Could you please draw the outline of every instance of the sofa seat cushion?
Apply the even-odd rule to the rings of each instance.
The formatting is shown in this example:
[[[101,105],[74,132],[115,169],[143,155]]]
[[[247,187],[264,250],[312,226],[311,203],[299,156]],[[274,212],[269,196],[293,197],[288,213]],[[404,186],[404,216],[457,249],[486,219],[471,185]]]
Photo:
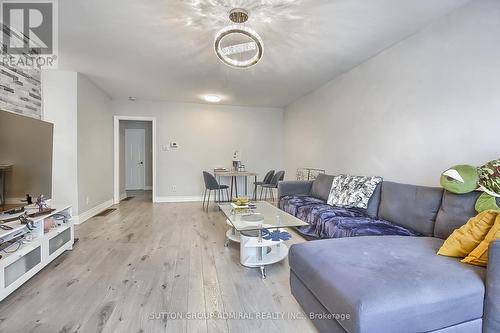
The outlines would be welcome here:
[[[388,235],[417,236],[418,233],[406,228],[384,220],[369,217],[363,210],[352,208],[345,208],[332,206],[325,203],[321,200],[313,197],[301,196],[286,196],[281,199],[280,204],[281,209],[308,223],[308,225],[296,228],[299,232],[309,237],[316,238],[333,238],[350,237],[376,235]]]
[[[437,238],[422,237],[380,236],[321,240],[293,245],[290,250],[289,257],[290,268],[299,279],[303,282],[328,311],[337,314],[350,314],[350,320],[340,322],[345,330],[351,333],[372,332],[427,332],[483,317],[485,268],[460,263],[458,259],[435,255],[443,241]]]

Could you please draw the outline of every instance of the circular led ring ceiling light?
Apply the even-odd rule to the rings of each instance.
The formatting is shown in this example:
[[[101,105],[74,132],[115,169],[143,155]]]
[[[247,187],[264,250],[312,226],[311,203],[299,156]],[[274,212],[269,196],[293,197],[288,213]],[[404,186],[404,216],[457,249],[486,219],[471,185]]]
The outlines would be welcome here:
[[[248,19],[248,12],[241,8],[235,8],[229,12],[229,19],[236,24],[221,29],[216,35],[214,45],[215,52],[220,60],[227,65],[238,68],[247,68],[257,64],[262,57],[264,51],[263,42],[260,36],[252,29],[243,25]],[[231,35],[235,36],[239,35],[243,35],[247,37],[251,40],[250,42],[242,43],[225,47],[221,47],[221,41],[226,37],[232,37]],[[248,52],[251,51],[256,52],[251,58],[243,60],[231,58],[230,55]]]
[[[253,29],[243,26],[236,25],[232,25],[224,28],[219,31],[216,36],[214,45],[215,51],[219,59],[224,63],[230,66],[240,68],[247,68],[257,64],[262,57],[264,51],[263,42],[261,38]],[[256,51],[254,56],[249,59],[245,60],[238,60],[230,58],[222,49],[220,43],[222,39],[231,34],[240,34],[245,35],[251,39],[255,43]],[[236,47],[240,46],[244,47],[248,46],[248,42],[247,44],[242,44],[234,46]]]

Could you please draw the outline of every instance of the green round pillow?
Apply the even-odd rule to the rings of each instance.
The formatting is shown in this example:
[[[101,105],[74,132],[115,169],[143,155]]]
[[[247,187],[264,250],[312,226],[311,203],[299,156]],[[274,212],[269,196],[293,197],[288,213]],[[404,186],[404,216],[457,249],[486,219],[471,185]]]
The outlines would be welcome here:
[[[453,193],[460,194],[468,193],[473,191],[478,188],[478,181],[479,179],[477,167],[469,165],[456,165],[442,173],[440,180],[442,187],[449,191]]]

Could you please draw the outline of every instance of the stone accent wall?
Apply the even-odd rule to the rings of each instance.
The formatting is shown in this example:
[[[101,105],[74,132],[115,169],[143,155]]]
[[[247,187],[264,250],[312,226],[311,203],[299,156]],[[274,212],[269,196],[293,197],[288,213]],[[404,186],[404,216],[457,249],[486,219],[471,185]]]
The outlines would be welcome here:
[[[12,67],[6,62],[0,60],[0,110],[9,111],[36,118],[41,119],[42,115],[41,82],[41,69],[34,67]],[[3,57],[7,56],[5,45],[2,45],[1,56]],[[9,31],[2,25],[2,35]]]

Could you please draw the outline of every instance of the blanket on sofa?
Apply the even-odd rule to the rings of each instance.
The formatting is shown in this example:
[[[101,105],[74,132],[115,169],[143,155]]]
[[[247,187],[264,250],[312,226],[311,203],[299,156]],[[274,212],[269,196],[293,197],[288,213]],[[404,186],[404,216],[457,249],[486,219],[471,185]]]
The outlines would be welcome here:
[[[362,236],[377,235],[391,235],[418,236],[419,234],[414,231],[384,220],[370,217],[360,209],[336,207],[326,204],[323,200],[307,196],[285,196],[281,198],[279,205],[281,209],[290,214],[295,216],[309,224],[306,226],[298,227],[297,230],[304,235],[314,238],[336,238]]]

